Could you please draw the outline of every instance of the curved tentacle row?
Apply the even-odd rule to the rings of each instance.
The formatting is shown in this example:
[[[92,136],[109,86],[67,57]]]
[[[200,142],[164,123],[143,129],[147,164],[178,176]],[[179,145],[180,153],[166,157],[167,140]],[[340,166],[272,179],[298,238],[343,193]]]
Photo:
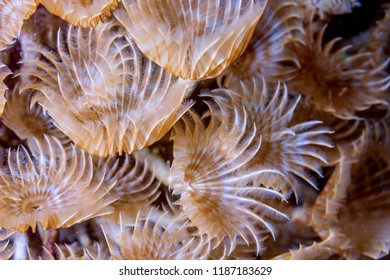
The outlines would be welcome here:
[[[150,171],[146,161],[141,161],[136,159],[129,155],[125,155],[121,157],[103,158],[94,157],[95,166],[98,171],[106,174],[105,181],[110,185],[115,185],[110,191],[113,195],[120,197],[110,205],[114,209],[113,213],[105,217],[108,221],[116,223],[122,223],[122,225],[133,225],[135,222],[140,210],[144,213],[153,206],[150,206],[158,199],[161,193],[160,187],[160,183]]]
[[[38,80],[28,87],[43,92],[35,98],[53,118],[56,124],[74,143],[90,153],[105,157],[109,155],[113,156],[117,153],[130,153],[152,144],[166,134],[173,125],[191,106],[192,102],[183,103],[184,98],[193,83],[177,78],[165,71],[143,56],[132,40],[125,36],[123,29],[117,25],[114,20],[93,29],[70,28],[66,35],[59,33],[58,55],[41,47],[36,48],[42,58],[24,62],[28,65],[32,63],[32,67],[28,67],[29,74]]]
[[[286,194],[293,188],[296,194],[300,194],[300,186],[303,181],[316,188],[316,181],[312,174],[322,177],[321,167],[328,164],[326,151],[333,146],[328,135],[332,133],[330,129],[322,125],[321,121],[316,120],[292,124],[291,121],[301,97],[290,97],[286,85],[279,84],[275,90],[269,90],[264,79],[253,79],[241,84],[242,92],[237,92],[223,89],[215,90],[213,94],[226,110],[233,110],[234,106],[243,107],[248,112],[247,116],[249,126],[246,130],[250,131],[252,123],[256,125],[256,137],[261,137],[262,141],[261,147],[249,162],[249,166],[261,165],[277,170],[282,173],[284,177],[272,174],[266,180],[262,176],[262,183]]]
[[[119,5],[119,0],[51,0],[36,0],[41,4],[51,13],[62,18],[71,24],[76,26],[87,27],[96,27],[100,22],[104,22],[106,18],[111,16],[113,10]]]
[[[1,150],[0,187],[0,226],[10,230],[27,231],[30,226],[34,232],[38,222],[43,229],[67,227],[91,218],[109,213],[113,211],[107,206],[117,198],[107,194],[113,186],[104,183],[104,173],[95,173],[92,161],[92,157],[74,146],[68,154],[58,140],[47,136],[43,145],[37,141],[35,146],[40,147],[39,152],[30,154],[25,147],[20,146],[15,150]],[[45,150],[41,149],[44,145]]]
[[[125,27],[142,52],[153,61],[168,71],[184,79],[199,80],[216,77],[243,53],[249,42],[258,21],[261,16],[268,0],[219,0],[215,1],[201,0],[164,0],[160,1],[150,0],[123,0],[124,8],[118,9],[113,13]]]
[[[278,231],[271,220],[278,219],[288,219],[285,214],[273,208],[267,204],[267,199],[276,198],[284,200],[283,195],[263,185],[254,185],[253,180],[274,174],[282,175],[275,169],[262,166],[252,166],[248,169],[248,164],[261,148],[261,138],[257,134],[257,127],[248,121],[247,112],[239,105],[231,109],[206,100],[210,110],[201,117],[191,110],[179,123],[175,125],[172,137],[174,144],[174,158],[171,169],[170,187],[179,198],[176,202],[182,209],[182,215],[190,220],[192,225],[198,229],[200,234],[204,234],[215,241],[217,245],[224,241],[228,255],[233,251],[239,238],[244,240],[246,244],[255,243],[257,254],[262,250],[262,241],[265,235],[264,231],[269,231],[275,237]],[[210,92],[209,96],[214,96],[214,92]]]
[[[272,259],[279,260],[303,260],[307,259],[314,260],[322,260],[327,259],[336,253],[330,248],[323,244],[327,242],[319,242],[321,243],[314,242],[312,245],[304,247],[305,246],[300,245],[298,249],[292,250],[283,254],[279,255]]]
[[[112,259],[111,255],[107,249],[105,250],[97,243],[93,244],[92,246],[88,246],[88,248],[84,248],[78,244],[54,244],[54,249],[51,251],[44,247],[42,249],[40,255],[34,255],[32,251],[28,247],[28,259],[31,260],[108,260]]]
[[[253,36],[247,48],[243,54],[217,78],[218,84],[223,87],[236,91],[240,91],[242,83],[251,83],[252,78],[258,78],[262,76],[270,83],[276,83],[292,79],[300,65],[298,56],[291,49],[285,47],[293,43],[301,44],[304,31],[297,8],[296,3],[289,1],[269,1],[258,23]]]
[[[45,143],[44,136],[52,136],[56,138],[65,146],[69,146],[71,141],[65,134],[54,125],[50,116],[44,113],[42,107],[38,104],[31,104],[35,92],[28,91],[20,92],[20,87],[18,83],[12,90],[7,93],[7,101],[2,118],[3,123],[9,128],[12,129],[19,138],[27,141],[27,146],[32,150],[37,151],[35,145],[37,140],[42,143]]]
[[[310,223],[324,241],[333,235],[332,239],[328,242],[328,246],[341,256],[350,259],[360,258],[362,256],[378,259],[388,254],[390,250],[390,219],[388,214],[390,207],[390,166],[380,149],[374,152],[364,148],[365,142],[364,135],[354,143],[352,148],[348,146],[340,146],[340,159],[331,177],[310,211]]]
[[[139,215],[133,227],[123,227],[122,224],[119,228],[107,223],[103,224],[103,229],[106,239],[108,245],[113,258],[117,259],[138,260],[136,259],[163,260],[176,259],[180,260],[187,259],[206,259],[210,253],[211,245],[208,238],[201,236],[192,236],[187,227],[186,219],[176,217],[166,212],[161,212],[152,208],[143,219]]]
[[[337,49],[335,44],[342,39],[336,38],[328,42],[323,47],[323,39],[326,25],[318,26],[318,22],[314,22],[313,17],[306,30],[304,38],[304,45],[296,46],[296,52],[300,59],[301,66],[294,79],[287,82],[290,91],[304,95],[304,101],[311,105],[316,107],[317,110],[329,113],[340,119],[362,119],[361,115],[366,111],[372,109],[379,109],[385,111],[389,116],[390,108],[387,91],[390,87],[390,75],[384,71],[390,62],[390,59],[375,64],[372,59],[373,54],[369,52],[353,54],[348,53],[351,46],[347,46]]]
[[[4,49],[9,45],[15,42],[15,41],[18,36],[24,21],[28,19],[35,11],[38,5],[37,0],[2,0],[0,3],[0,51]]]

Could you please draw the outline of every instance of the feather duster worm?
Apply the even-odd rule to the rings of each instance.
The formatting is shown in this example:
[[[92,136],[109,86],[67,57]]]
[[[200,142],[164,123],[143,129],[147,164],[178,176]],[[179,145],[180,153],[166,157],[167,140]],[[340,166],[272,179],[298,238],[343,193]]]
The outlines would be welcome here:
[[[329,113],[319,110],[310,103],[303,102],[299,102],[295,110],[297,112],[290,121],[292,125],[315,120],[321,120],[324,126],[328,127],[333,133],[329,135],[330,138],[335,147],[342,145],[348,145],[360,138],[362,134],[368,131],[372,134],[371,140],[369,140],[371,144],[376,145],[379,143],[384,146],[390,141],[390,138],[385,142],[385,134],[387,133],[385,123],[386,123],[385,119],[376,120],[375,118],[371,119],[362,118],[354,119],[341,119]],[[338,149],[326,149],[327,160],[329,164],[326,166],[335,166],[339,159],[340,155]]]
[[[46,137],[45,150],[40,149],[38,153],[30,154],[22,145],[16,150],[1,151],[2,165],[0,169],[0,226],[11,230],[26,231],[30,226],[34,232],[38,222],[43,229],[52,228],[67,227],[99,215],[110,213],[106,206],[114,201],[114,197],[106,195],[113,187],[104,183],[104,174],[94,174],[92,157],[74,146],[68,156],[58,139]],[[36,146],[42,147],[37,141]]]
[[[13,234],[13,232],[11,231],[6,230],[0,227],[0,260],[7,260],[11,258],[14,252],[14,249],[9,239]]]
[[[300,113],[294,114],[291,120],[291,124],[295,124],[308,121],[316,120],[320,120],[328,127],[335,132],[328,136],[331,137],[334,143],[338,143],[343,140],[347,139],[351,139],[356,140],[361,135],[363,126],[362,124],[362,120],[358,119],[346,120],[338,118],[324,111],[320,111],[309,103],[304,102],[304,99],[296,105],[295,111]]]
[[[105,217],[108,221],[125,225],[134,224],[138,213],[140,209],[146,209],[150,208],[152,203],[156,201],[161,192],[159,189],[160,183],[149,170],[148,165],[144,162],[134,159],[128,155],[124,156],[104,159],[100,158],[99,159],[95,158],[97,170],[106,174],[105,180],[110,185],[114,185],[110,192],[114,195],[120,198],[114,202],[110,206],[114,209],[113,213]]]
[[[297,11],[296,6],[293,2],[270,1],[267,5],[263,14],[258,23],[253,36],[247,48],[241,57],[236,60],[218,79],[219,85],[235,91],[240,90],[241,82],[251,82],[252,78],[262,76],[269,82],[275,83],[288,80],[293,77],[295,72],[299,67],[299,59],[290,48],[286,48],[285,46],[294,42],[299,44],[303,33],[300,20],[298,20],[299,14]]]
[[[28,19],[35,11],[38,5],[35,0],[2,0],[0,3],[0,51],[4,49],[9,45],[15,42],[15,40],[18,36],[24,21]]]
[[[171,169],[170,187],[175,195],[181,196],[176,203],[182,207],[182,215],[188,218],[201,234],[205,234],[211,239],[215,239],[217,244],[221,243],[225,237],[229,242],[227,252],[231,253],[235,246],[238,238],[242,238],[247,244],[254,242],[258,253],[263,249],[261,243],[264,229],[269,230],[275,237],[277,230],[272,224],[272,219],[286,219],[287,216],[266,204],[266,199],[275,198],[284,199],[283,195],[273,190],[260,185],[253,185],[250,180],[260,176],[269,176],[269,174],[280,174],[276,170],[258,166],[248,169],[247,165],[259,151],[261,142],[257,134],[255,125],[251,126],[248,120],[246,111],[238,106],[230,110],[220,104],[220,106],[206,102],[210,109],[204,116],[200,117],[193,111],[183,117],[180,123],[175,125],[172,137],[174,144],[174,158]],[[212,91],[209,95],[216,95]]]
[[[246,0],[242,1],[232,0],[220,0],[216,1],[200,0],[164,0],[160,1],[150,0],[123,0],[125,9],[118,9],[113,13],[125,27],[143,53],[152,60],[166,70],[184,79],[198,80],[216,77],[243,53],[249,42],[258,21],[262,14],[266,4],[267,0]]]
[[[188,231],[185,219],[180,219],[171,215],[167,212],[163,213],[151,208],[145,219],[138,219],[133,227],[128,228],[124,227],[119,229],[108,224],[104,224],[103,228],[110,251],[114,259],[138,260],[139,259],[148,260],[191,259],[206,259],[211,249],[209,240],[203,237],[193,236]]]
[[[366,154],[363,147],[364,141],[350,149],[340,147],[341,156],[334,172],[311,210],[310,222],[323,240],[328,240],[326,245],[341,256],[345,258],[357,258],[363,255],[375,259],[379,258],[389,253],[390,245],[390,217],[389,213],[390,207],[390,165],[384,160],[381,154]]]
[[[5,93],[7,90],[8,89],[4,82],[4,81],[8,75],[12,74],[12,73],[7,66],[0,62],[0,117],[3,113],[3,112],[6,102]]]
[[[132,152],[152,144],[166,134],[172,126],[191,105],[191,101],[181,105],[188,88],[192,83],[177,78],[165,71],[143,56],[132,41],[123,34],[122,30],[112,21],[95,29],[70,28],[65,40],[60,37],[58,48],[59,55],[41,48],[37,51],[43,56],[42,60],[29,61],[24,64],[31,63],[37,69],[24,74],[30,74],[39,80],[29,87],[41,91],[44,95],[38,95],[37,100],[53,118],[56,124],[74,143],[90,153],[103,157]]]
[[[268,90],[265,80],[254,79],[249,83],[242,84],[243,92],[239,93],[226,90],[215,90],[213,93],[220,101],[225,110],[233,110],[232,105],[239,107],[244,107],[248,114],[247,116],[249,127],[254,123],[256,126],[256,137],[262,139],[261,147],[256,153],[249,163],[249,166],[261,165],[277,170],[287,176],[283,177],[277,176],[271,176],[266,182],[262,176],[262,183],[275,189],[281,189],[285,194],[292,186],[297,193],[300,186],[299,178],[315,188],[317,183],[311,173],[316,174],[322,178],[321,166],[327,164],[326,149],[333,147],[327,135],[332,133],[328,128],[321,125],[321,121],[314,120],[290,125],[289,123],[293,116],[297,105],[300,101],[300,97],[296,98],[289,97],[286,85],[279,85],[275,91]],[[288,182],[288,188],[284,187],[283,181]]]
[[[306,35],[304,38],[305,45],[296,47],[297,56],[299,56],[301,67],[294,79],[287,82],[290,90],[295,93],[302,93],[306,102],[315,106],[318,110],[327,112],[338,118],[345,119],[358,119],[360,113],[374,107],[389,111],[389,106],[386,95],[386,91],[390,85],[390,76],[382,72],[387,65],[388,61],[378,65],[374,65],[371,59],[372,53],[363,53],[352,55],[347,54],[350,46],[348,46],[335,50],[335,45],[341,38],[336,38],[322,46],[323,42],[323,37],[326,27],[318,28],[312,19],[306,31]]]
[[[38,0],[49,12],[58,16],[65,20],[71,24],[76,26],[87,27],[96,27],[100,22],[104,22],[106,18],[111,16],[114,9],[118,6],[119,0],[51,0]]]
[[[37,151],[37,147],[34,147],[37,139],[41,144],[45,143],[44,139],[45,135],[55,137],[65,146],[70,145],[70,139],[64,134],[52,123],[52,119],[48,115],[44,113],[42,108],[40,105],[31,103],[34,93],[27,91],[20,93],[19,90],[19,85],[16,85],[12,91],[8,92],[7,97],[7,102],[2,119],[4,124],[15,132],[18,137],[23,140],[27,140],[28,147]]]

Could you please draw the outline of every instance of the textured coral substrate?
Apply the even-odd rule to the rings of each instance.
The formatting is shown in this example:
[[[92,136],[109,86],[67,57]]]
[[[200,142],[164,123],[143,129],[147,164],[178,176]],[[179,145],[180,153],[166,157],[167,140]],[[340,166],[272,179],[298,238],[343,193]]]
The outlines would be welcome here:
[[[108,0],[89,1],[1,0],[0,7],[0,259],[370,259],[389,258],[390,244],[390,5],[387,1],[325,0]]]

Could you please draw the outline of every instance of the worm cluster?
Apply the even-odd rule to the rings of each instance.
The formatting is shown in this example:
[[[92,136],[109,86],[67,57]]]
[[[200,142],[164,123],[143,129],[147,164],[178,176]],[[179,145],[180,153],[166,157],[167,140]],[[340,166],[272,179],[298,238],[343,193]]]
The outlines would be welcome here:
[[[390,5],[381,0],[376,4],[354,0],[103,0],[88,1],[2,0],[0,8],[0,259],[370,259],[389,258],[390,240]],[[355,28],[347,25],[356,19]]]

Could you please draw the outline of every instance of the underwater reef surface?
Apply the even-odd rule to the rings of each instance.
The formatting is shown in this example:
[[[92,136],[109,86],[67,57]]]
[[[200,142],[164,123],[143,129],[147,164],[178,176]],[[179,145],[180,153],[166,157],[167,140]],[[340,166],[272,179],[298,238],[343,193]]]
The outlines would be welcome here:
[[[107,0],[89,1],[3,0],[0,5],[0,259],[317,259],[389,259],[390,242],[390,1],[344,0],[194,0]]]

